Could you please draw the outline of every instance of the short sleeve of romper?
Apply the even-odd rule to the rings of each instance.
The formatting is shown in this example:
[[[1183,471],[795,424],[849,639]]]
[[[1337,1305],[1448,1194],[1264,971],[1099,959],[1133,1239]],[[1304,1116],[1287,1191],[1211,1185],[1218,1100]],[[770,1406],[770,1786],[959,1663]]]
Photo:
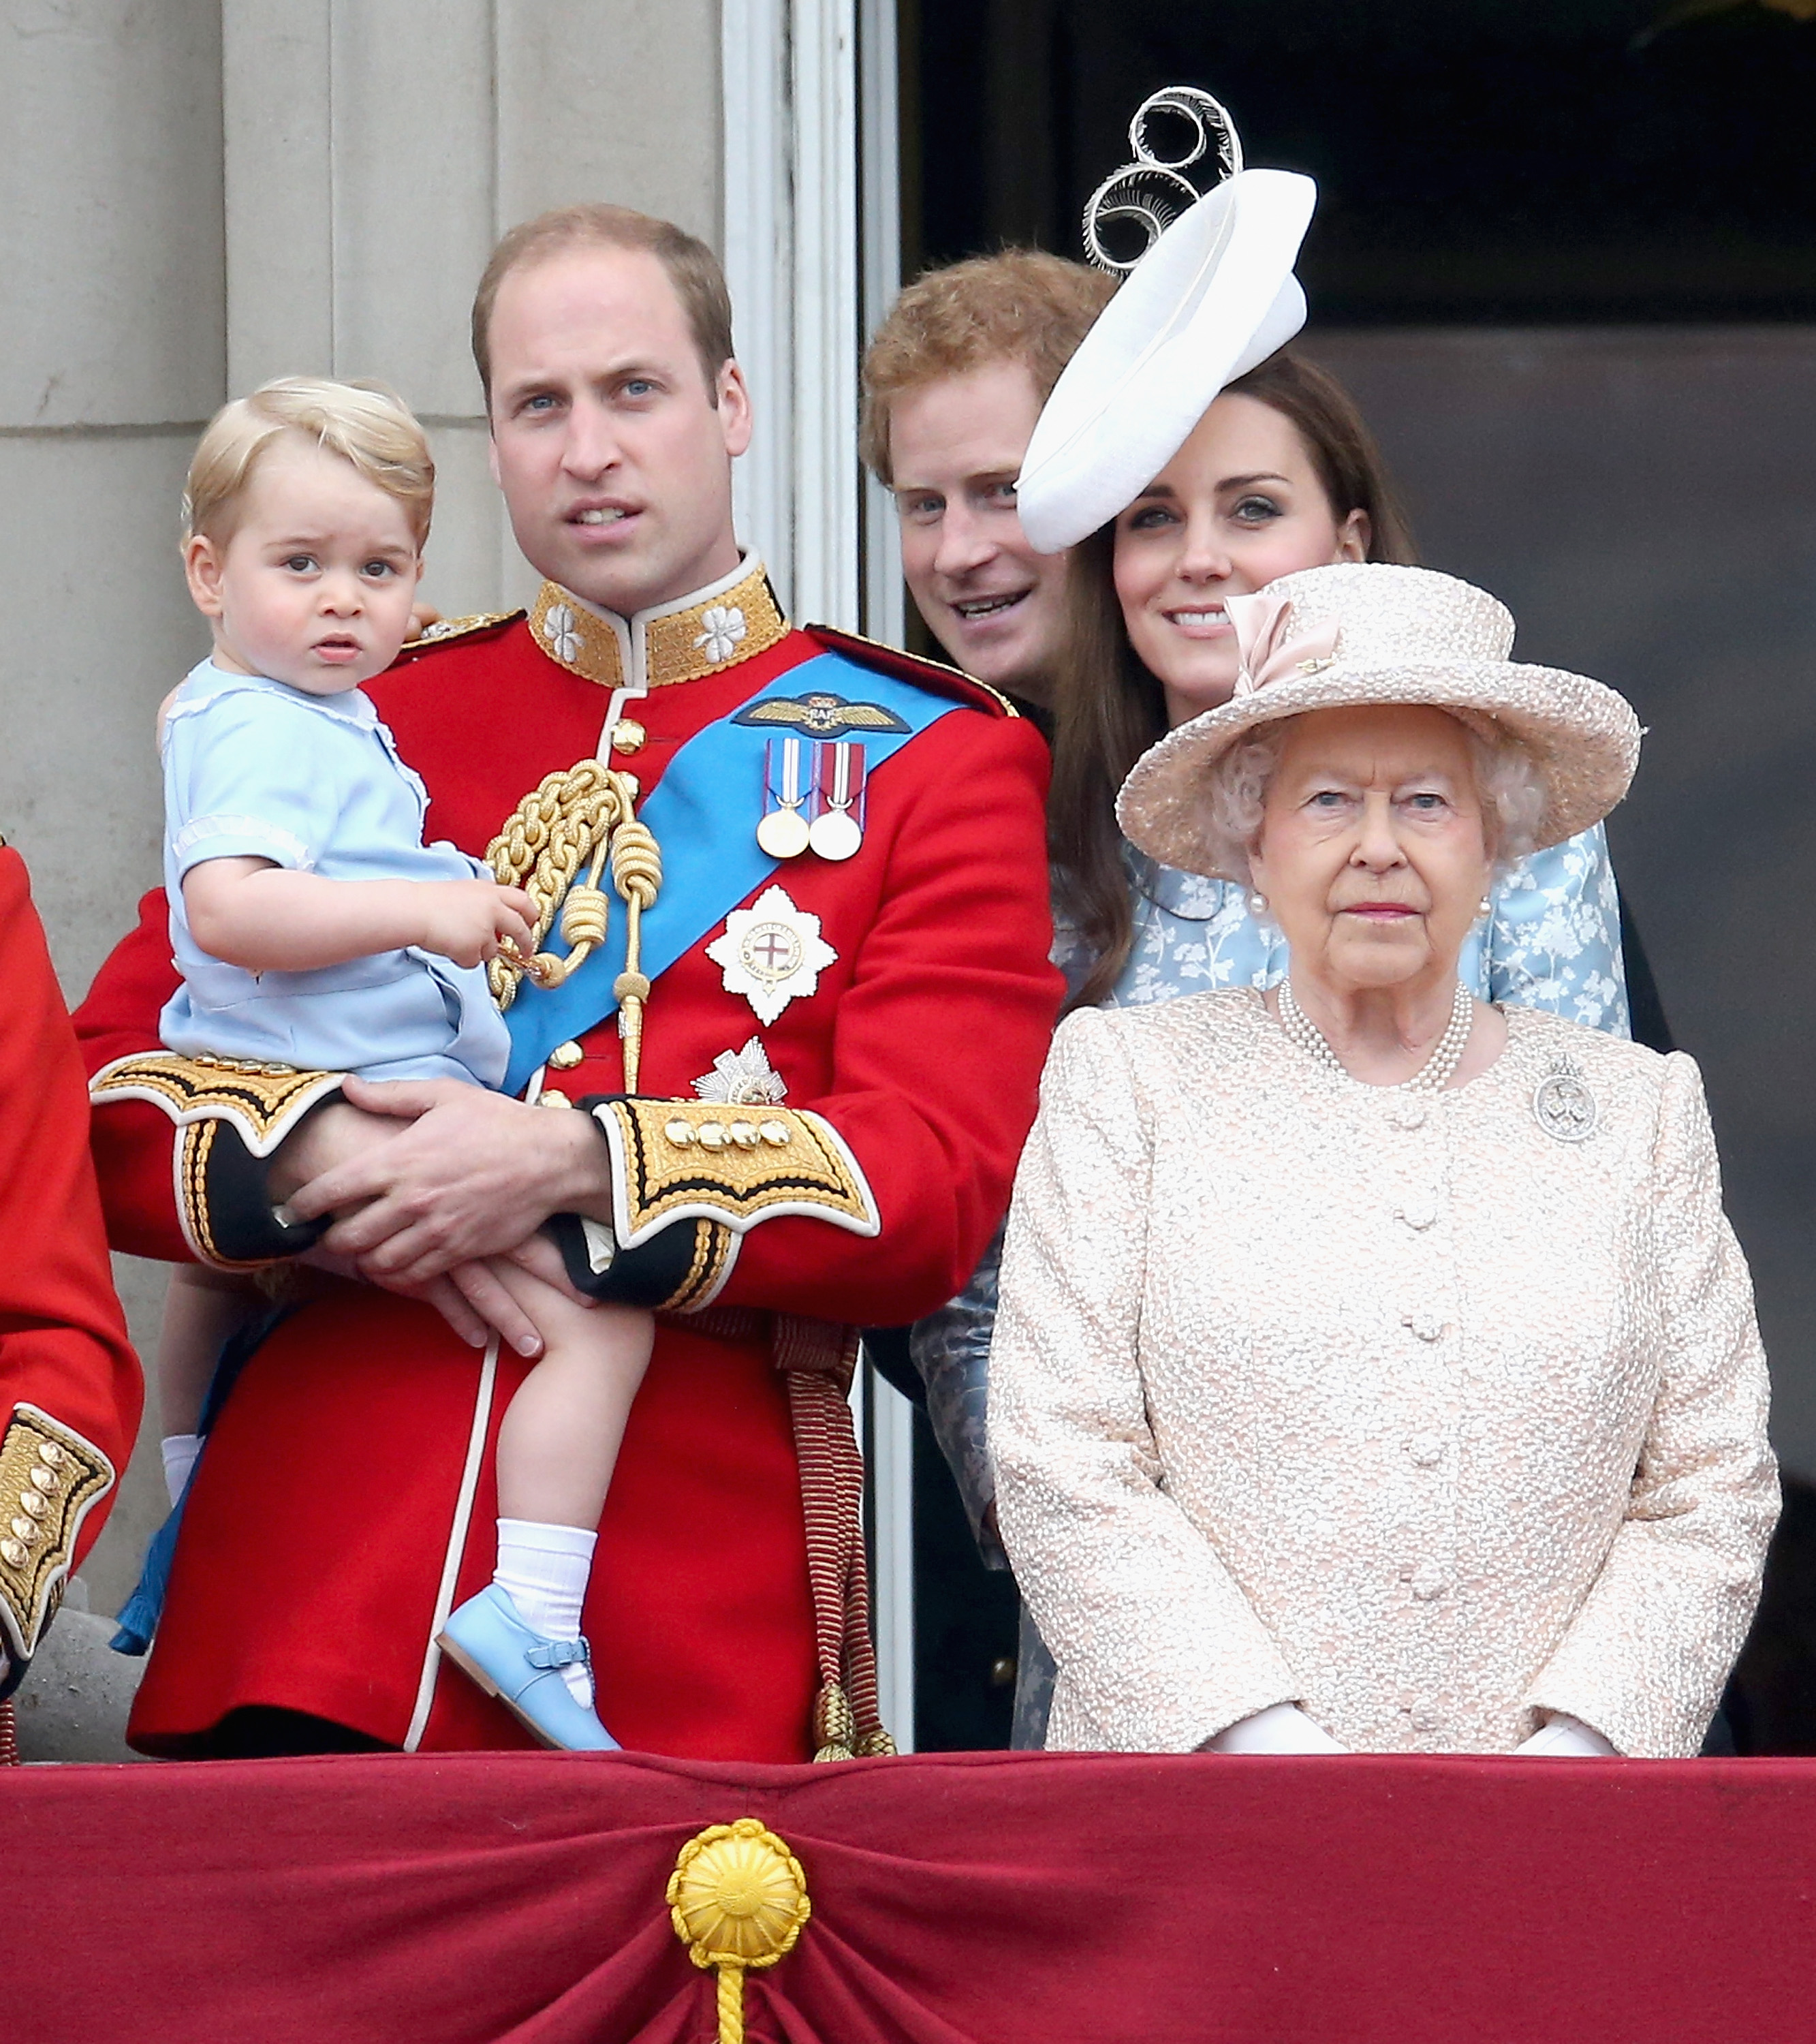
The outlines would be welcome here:
[[[204,860],[253,855],[297,870],[313,870],[344,809],[348,782],[359,773],[372,737],[355,718],[287,700],[269,686],[232,687],[188,697],[186,688],[168,716],[163,740],[167,840],[173,882]]]

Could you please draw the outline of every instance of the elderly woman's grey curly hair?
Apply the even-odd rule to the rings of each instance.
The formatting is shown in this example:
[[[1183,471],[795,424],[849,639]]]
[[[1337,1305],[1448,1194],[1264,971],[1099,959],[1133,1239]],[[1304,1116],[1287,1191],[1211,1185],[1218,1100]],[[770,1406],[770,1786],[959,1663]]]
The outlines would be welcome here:
[[[1545,812],[1549,796],[1541,769],[1530,750],[1495,724],[1459,717],[1465,728],[1495,873],[1499,878],[1534,848]],[[1252,883],[1250,858],[1259,836],[1269,787],[1281,758],[1289,719],[1258,727],[1249,738],[1225,752],[1209,771],[1205,793],[1208,843],[1219,869],[1247,886]]]

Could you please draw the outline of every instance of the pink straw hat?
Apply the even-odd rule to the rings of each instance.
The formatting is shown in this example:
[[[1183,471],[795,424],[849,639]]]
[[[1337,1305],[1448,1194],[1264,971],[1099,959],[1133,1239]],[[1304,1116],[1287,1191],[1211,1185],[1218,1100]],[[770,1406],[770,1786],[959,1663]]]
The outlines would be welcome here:
[[[1217,864],[1205,799],[1205,776],[1218,759],[1260,726],[1319,709],[1364,705],[1421,705],[1446,709],[1480,731],[1499,730],[1520,743],[1534,759],[1547,794],[1535,850],[1563,842],[1601,820],[1625,795],[1636,766],[1642,730],[1630,704],[1614,690],[1582,675],[1509,660],[1515,622],[1504,605],[1459,579],[1419,568],[1380,563],[1340,563],[1284,576],[1255,594],[1228,597],[1225,607],[1235,628],[1242,664],[1232,700],[1171,732],[1146,753],[1127,776],[1117,802],[1117,820],[1130,842],[1167,867],[1234,879]]]

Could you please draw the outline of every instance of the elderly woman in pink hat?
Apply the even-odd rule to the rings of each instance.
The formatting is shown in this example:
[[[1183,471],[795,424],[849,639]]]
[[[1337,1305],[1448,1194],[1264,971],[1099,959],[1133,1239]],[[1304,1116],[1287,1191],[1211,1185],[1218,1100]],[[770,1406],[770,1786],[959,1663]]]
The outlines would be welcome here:
[[[1157,743],[1128,778],[1118,813],[1130,840],[1167,866],[1236,881],[1287,942],[1284,982],[1070,1017],[1058,1036],[1012,1210],[990,1380],[989,1427],[1004,1537],[1028,1604],[1059,1662],[1050,1748],[1694,1755],[1750,1619],[1777,1502],[1764,1370],[1744,1258],[1722,1214],[1716,1158],[1696,1066],[1546,1013],[1478,1000],[1458,978],[1458,959],[1500,870],[1598,821],[1626,790],[1640,732],[1625,700],[1592,680],[1509,661],[1513,620],[1494,599],[1452,578],[1405,567],[1346,563],[1290,575],[1228,605],[1242,653],[1236,694]]]

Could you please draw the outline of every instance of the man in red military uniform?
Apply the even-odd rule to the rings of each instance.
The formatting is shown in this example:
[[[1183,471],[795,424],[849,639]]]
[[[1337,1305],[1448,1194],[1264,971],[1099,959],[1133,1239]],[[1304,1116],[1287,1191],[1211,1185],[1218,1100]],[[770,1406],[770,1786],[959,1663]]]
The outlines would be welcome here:
[[[496,252],[475,305],[475,349],[490,405],[494,465],[520,547],[547,578],[529,614],[443,628],[370,690],[432,799],[428,832],[484,855],[539,901],[542,980],[502,973],[524,1099],[447,1083],[377,1086],[158,1052],[155,1019],[174,985],[161,897],[104,970],[79,1019],[95,1073],[95,1147],[115,1240],[140,1254],[246,1266],[320,1243],[370,1281],[335,1286],[292,1312],[243,1368],[198,1466],[132,1736],[155,1753],[520,1745],[524,1735],[434,1646],[448,1609],[483,1586],[493,1565],[492,1441],[533,1334],[474,1260],[509,1253],[553,1216],[579,1287],[658,1309],[658,1340],[606,1502],[586,1609],[602,1716],[626,1745],[689,1756],[784,1761],[888,1746],[870,1697],[846,1381],[856,1325],[908,1321],[958,1289],[1005,1204],[1059,993],[1049,965],[1041,743],[996,697],[955,674],[787,621],[731,528],[729,468],[751,425],[716,263],[679,230],[610,208],[576,208],[518,229]]]
[[[88,1116],[80,1065],[19,855],[0,843],[0,1217],[6,1250],[0,1262],[0,1696],[17,1685],[56,1608],[67,1580],[98,1537],[138,1424],[143,1386],[113,1282],[86,1139]]]

